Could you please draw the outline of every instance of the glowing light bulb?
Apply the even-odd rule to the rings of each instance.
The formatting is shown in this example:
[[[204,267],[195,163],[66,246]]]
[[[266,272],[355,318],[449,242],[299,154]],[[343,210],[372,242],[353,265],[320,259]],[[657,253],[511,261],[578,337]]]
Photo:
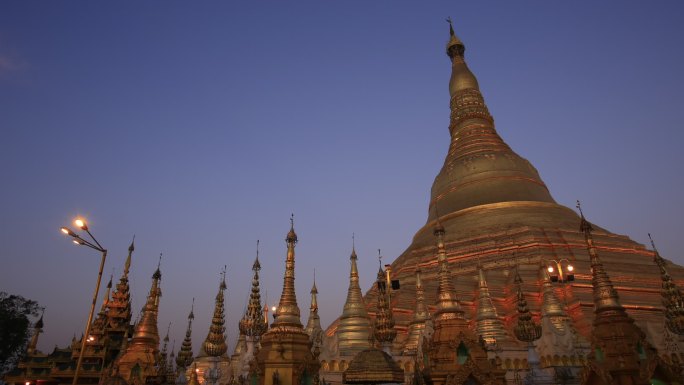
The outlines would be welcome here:
[[[553,273],[554,272],[554,268],[551,266],[550,265],[547,269],[549,273]]]

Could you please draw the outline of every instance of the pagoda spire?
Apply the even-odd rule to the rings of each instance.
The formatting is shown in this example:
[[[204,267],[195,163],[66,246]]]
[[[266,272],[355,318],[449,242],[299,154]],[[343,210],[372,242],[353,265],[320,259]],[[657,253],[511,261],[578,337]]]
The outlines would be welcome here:
[[[580,226],[580,230],[584,235],[585,240],[591,264],[592,282],[595,311],[598,320],[599,313],[613,310],[618,311],[627,315],[623,307],[619,302],[619,298],[617,292],[614,288],[610,279],[606,272],[595,247],[592,234],[593,228],[591,224],[585,218],[581,209],[580,202],[577,200],[577,207],[580,212],[581,219]]]
[[[290,219],[291,223],[291,227],[285,239],[287,245],[286,268],[284,276],[284,281],[283,288],[278,307],[276,311],[276,318],[271,327],[287,326],[303,329],[300,319],[300,310],[297,304],[295,289],[295,247],[298,241],[297,235],[294,230],[294,220],[292,215]]]
[[[374,331],[375,338],[381,345],[384,352],[391,355],[391,346],[396,336],[397,332],[394,328],[395,324],[390,307],[389,300],[389,296],[390,284],[385,273],[381,267],[380,267],[377,274],[376,284],[377,290],[377,310]],[[380,255],[380,250],[377,251]]]
[[[318,290],[316,285],[315,276],[315,270],[314,273],[314,279],[312,287],[310,291],[311,296],[310,313],[305,330],[313,339],[313,333],[317,332],[318,330],[322,330],[320,323],[320,318],[318,312],[318,305],[317,298]]]
[[[455,290],[449,268],[444,240],[445,229],[438,221],[433,233],[436,239],[437,245],[437,253],[439,268],[438,278],[439,282],[437,298],[437,308],[434,314],[435,321],[439,320],[455,318],[465,318],[464,313],[455,295]]]
[[[131,321],[132,312],[131,307],[130,291],[128,277],[131,264],[132,255],[135,248],[134,243],[135,235],[128,249],[128,254],[124,265],[124,269],[121,277],[110,299],[107,304],[108,310],[107,314],[109,319],[109,327],[123,333],[123,329],[127,329]]]
[[[491,298],[482,266],[478,263],[478,294],[476,320],[476,333],[483,338],[487,345],[494,345],[497,343],[508,339],[505,329],[502,322],[499,318],[495,307]]]
[[[252,267],[253,275],[251,290],[248,306],[243,317],[239,322],[239,327],[240,333],[248,337],[259,339],[267,329],[267,324],[263,319],[262,314],[259,276],[259,272],[261,268],[259,260],[259,242],[257,239],[257,246],[256,257]]]
[[[154,352],[158,351],[159,337],[157,326],[157,321],[159,301],[161,296],[160,281],[162,276],[160,269],[161,255],[160,253],[159,263],[152,277],[153,281],[147,299],[146,303],[143,308],[141,317],[135,328],[132,345],[148,345],[151,349],[153,346]]]
[[[666,261],[660,255],[649,232],[648,236],[654,252],[654,261],[660,270],[662,283],[662,298],[666,320],[665,325],[670,331],[679,335],[684,335],[684,297],[680,289],[674,283],[666,268]]]
[[[261,384],[286,385],[293,385],[303,383],[316,383],[320,366],[318,358],[318,349],[314,349],[311,339],[302,326],[300,319],[300,311],[297,303],[294,283],[295,279],[295,246],[298,240],[294,227],[294,221],[292,215],[290,230],[286,237],[287,253],[283,288],[278,307],[271,327],[263,336],[260,341],[261,347],[256,353],[254,365],[250,365],[249,375],[258,377]]]
[[[358,257],[355,248],[355,240],[352,235],[352,251],[350,257],[350,274],[348,291],[342,314],[337,331],[338,346],[341,355],[353,355],[370,347],[370,318],[367,312],[359,283],[359,274],[357,264]]]
[[[320,317],[318,313],[318,306],[317,297],[318,291],[316,286],[315,273],[314,269],[314,281],[310,292],[311,296],[310,312],[305,331],[309,336],[312,343],[313,349],[322,347],[322,336],[323,332],[320,321]]]
[[[451,116],[449,130],[451,137],[450,147],[442,168],[434,182],[432,188],[428,223],[436,219],[436,211],[431,209],[436,207],[443,216],[466,208],[493,203],[517,201],[527,201],[555,203],[546,186],[533,166],[514,152],[499,136],[494,126],[494,121],[487,108],[476,77],[469,69],[464,59],[465,45],[456,35],[449,18],[450,29],[446,50],[452,64],[452,71],[449,84]]]
[[[585,219],[578,200],[576,208],[580,211],[580,230],[584,236],[591,264],[594,310],[595,314],[591,336],[591,350],[588,358],[591,370],[588,377],[597,376],[606,383],[645,385],[650,383],[649,378],[652,373],[644,372],[643,368],[648,367],[652,370],[656,367],[658,358],[655,351],[646,340],[643,332],[634,322],[620,303],[618,295],[600,259],[594,243],[592,234],[593,228],[590,222]]]
[[[136,323],[135,329],[130,343],[128,343],[128,331],[127,324],[120,326],[125,327],[121,354],[116,363],[121,376],[129,380],[129,383],[145,382],[146,378],[158,376],[159,350],[159,344],[160,340],[158,331],[157,322],[159,303],[161,295],[160,282],[162,275],[160,269],[161,255],[160,253],[159,263],[156,270],[152,276],[152,284],[140,318]]]
[[[540,338],[541,334],[541,325],[535,323],[529,310],[522,286],[522,280],[516,267],[516,272],[514,280],[516,288],[517,307],[518,319],[514,329],[514,333],[518,340],[525,342],[531,345],[534,341]]]
[[[193,298],[191,310],[188,316],[188,323],[186,331],[185,336],[180,349],[176,358],[176,364],[179,369],[184,370],[189,367],[193,360],[192,345],[191,335],[192,333],[192,322],[194,319],[194,298]]]
[[[424,301],[424,288],[422,284],[420,268],[416,268],[415,275],[416,284],[415,285],[416,291],[414,312],[413,317],[409,325],[408,334],[404,347],[404,354],[414,355],[418,352],[418,347],[426,327],[426,323],[429,318],[429,313]]]
[[[224,296],[224,292],[227,288],[225,278],[225,265],[221,275],[221,280],[215,302],[215,306],[211,323],[208,334],[202,345],[202,352],[211,357],[219,357],[225,354],[227,350],[225,331]]]

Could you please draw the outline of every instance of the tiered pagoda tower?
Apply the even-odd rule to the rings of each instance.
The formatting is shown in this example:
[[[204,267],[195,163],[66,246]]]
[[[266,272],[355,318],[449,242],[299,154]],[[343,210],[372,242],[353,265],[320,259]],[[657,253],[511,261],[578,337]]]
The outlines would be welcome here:
[[[250,371],[251,380],[261,385],[318,385],[320,363],[312,352],[312,344],[300,320],[300,310],[298,306],[295,291],[295,247],[298,241],[298,237],[294,230],[293,220],[291,217],[291,228],[286,237],[287,253],[283,288],[278,307],[275,313],[275,319],[270,328],[263,336],[261,340],[261,348],[257,355],[257,363]]]
[[[230,360],[226,353],[227,349],[225,330],[225,292],[227,288],[225,276],[225,266],[221,274],[221,279],[215,301],[215,305],[213,310],[213,314],[207,335],[201,346],[200,351],[194,361],[194,369],[206,385],[226,384],[230,376]]]
[[[262,311],[260,289],[259,272],[261,268],[258,249],[259,241],[257,241],[257,254],[252,268],[253,272],[253,276],[249,301],[246,311],[239,323],[239,331],[240,335],[236,347],[236,351],[232,358],[233,376],[247,378],[249,371],[249,366],[255,356],[256,352],[260,345],[261,336],[265,333],[268,328],[268,320],[264,318]]]
[[[162,276],[159,265],[152,277],[152,284],[140,319],[137,324],[131,341],[127,343],[125,349],[115,363],[115,372],[130,385],[140,384],[144,384],[148,377],[155,377],[159,374],[157,369],[160,337],[159,339],[157,320],[161,294],[160,281]]]

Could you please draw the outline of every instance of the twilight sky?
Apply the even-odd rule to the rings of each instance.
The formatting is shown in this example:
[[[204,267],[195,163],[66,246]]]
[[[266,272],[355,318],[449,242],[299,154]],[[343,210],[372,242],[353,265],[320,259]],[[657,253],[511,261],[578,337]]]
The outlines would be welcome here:
[[[325,328],[342,312],[348,280],[351,234],[355,233],[363,291],[371,286],[377,267],[377,248],[390,260],[401,254],[426,219],[430,187],[448,149],[450,63],[444,51],[448,35],[447,16],[451,16],[501,136],[515,151],[535,164],[557,202],[571,207],[580,198],[588,218],[596,224],[645,244],[651,231],[663,256],[683,264],[684,185],[682,108],[684,104],[684,5],[680,2],[401,2],[397,1],[351,2],[62,2],[6,1],[0,3],[0,262],[0,290],[32,298],[47,308],[40,350],[65,345],[84,328],[100,258],[93,250],[73,245],[57,231],[78,215],[86,217],[95,236],[110,252],[104,272],[118,280],[132,235],[137,235],[131,277],[134,312],[142,308],[160,252],[163,290],[159,319],[161,334],[171,321],[171,338],[179,349],[192,299],[196,297],[193,339],[196,351],[207,332],[222,265],[228,265],[227,324],[230,350],[248,297],[256,240],[261,239],[262,284],[272,305],[280,296],[290,212],[294,214],[297,233],[296,286],[303,323],[308,317],[309,293],[316,268],[321,319]]]

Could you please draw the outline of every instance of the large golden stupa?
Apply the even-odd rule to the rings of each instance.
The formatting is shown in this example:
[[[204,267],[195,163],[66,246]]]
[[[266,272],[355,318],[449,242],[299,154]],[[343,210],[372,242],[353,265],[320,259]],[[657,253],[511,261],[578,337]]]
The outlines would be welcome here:
[[[465,46],[452,31],[446,50],[453,66],[449,83],[450,101],[450,146],[443,165],[432,186],[427,223],[417,231],[410,246],[391,264],[392,280],[400,280],[401,288],[393,293],[391,304],[398,333],[393,348],[394,352],[402,352],[410,334],[409,329],[416,307],[416,271],[420,270],[422,284],[421,297],[434,315],[438,285],[438,263],[433,230],[440,224],[445,230],[444,239],[449,267],[456,286],[456,292],[470,322],[482,335],[499,323],[511,337],[516,315],[514,277],[517,270],[522,278],[523,290],[534,319],[539,320],[543,314],[543,292],[548,285],[559,300],[562,311],[570,317],[572,327],[587,340],[591,334],[594,307],[589,256],[577,212],[556,202],[534,166],[511,149],[498,134],[475,77],[464,60]],[[594,243],[627,311],[646,334],[648,340],[664,355],[670,354],[666,348],[668,336],[661,296],[662,275],[654,259],[654,252],[625,236],[595,226]],[[668,262],[667,270],[679,288],[684,286],[684,268]],[[364,297],[369,317],[374,318],[377,290],[372,289]],[[333,339],[341,339],[336,334],[344,321],[343,317],[328,328],[326,334]],[[492,314],[491,322],[475,325],[482,314]],[[552,267],[551,283],[543,272]],[[495,309],[481,309],[483,303],[491,303]],[[489,299],[481,302],[483,286]],[[490,330],[491,335],[501,334],[503,330]]]

